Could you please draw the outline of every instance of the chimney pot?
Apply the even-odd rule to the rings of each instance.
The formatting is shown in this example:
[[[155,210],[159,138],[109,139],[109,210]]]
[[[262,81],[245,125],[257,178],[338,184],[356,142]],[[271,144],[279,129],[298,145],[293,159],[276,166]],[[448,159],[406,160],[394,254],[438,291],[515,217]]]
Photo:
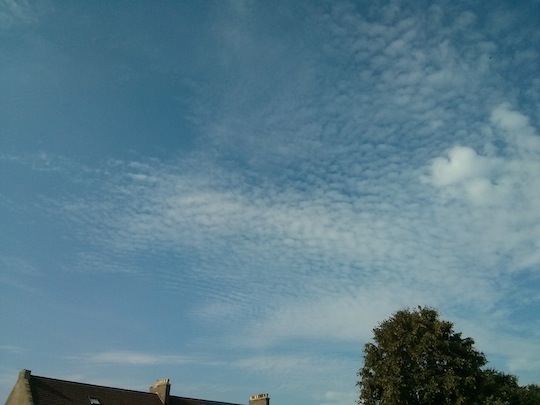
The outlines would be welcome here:
[[[259,394],[251,396],[249,401],[249,405],[269,405],[270,403],[270,399],[268,393],[263,393],[265,394]]]

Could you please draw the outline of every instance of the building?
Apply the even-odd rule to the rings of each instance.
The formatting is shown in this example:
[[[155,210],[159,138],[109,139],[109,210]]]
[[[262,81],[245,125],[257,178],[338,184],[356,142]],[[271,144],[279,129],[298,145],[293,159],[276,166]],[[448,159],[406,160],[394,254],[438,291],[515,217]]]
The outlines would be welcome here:
[[[168,379],[159,380],[149,388],[149,392],[144,392],[68,381],[31,375],[31,370],[22,370],[7,400],[5,405],[239,405],[230,403],[174,396],[170,395],[170,384]],[[268,394],[261,394],[250,397],[250,405],[265,405],[269,404]]]

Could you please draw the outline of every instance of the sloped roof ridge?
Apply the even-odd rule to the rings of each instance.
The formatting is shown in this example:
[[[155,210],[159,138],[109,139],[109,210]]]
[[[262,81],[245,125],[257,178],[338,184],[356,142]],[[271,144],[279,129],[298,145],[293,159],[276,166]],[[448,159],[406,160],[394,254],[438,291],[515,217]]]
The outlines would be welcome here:
[[[35,375],[30,374],[30,379],[37,379],[50,381],[58,383],[75,385],[88,387],[93,388],[109,390],[113,390],[117,392],[123,392],[136,394],[141,395],[155,396],[156,394],[151,392],[132,389],[128,389],[117,387],[108,386],[68,380]],[[174,400],[189,401],[193,403],[207,404],[216,405],[242,405],[228,402],[200,399],[198,398],[192,398],[174,395],[170,395],[169,399]]]
[[[108,386],[104,385],[87,383],[56,378],[35,375],[31,374],[30,379],[37,378],[46,380],[50,380],[58,382],[81,385],[92,387],[109,389],[121,391],[137,393],[144,394],[155,395],[154,393],[132,389],[128,389],[119,387]]]

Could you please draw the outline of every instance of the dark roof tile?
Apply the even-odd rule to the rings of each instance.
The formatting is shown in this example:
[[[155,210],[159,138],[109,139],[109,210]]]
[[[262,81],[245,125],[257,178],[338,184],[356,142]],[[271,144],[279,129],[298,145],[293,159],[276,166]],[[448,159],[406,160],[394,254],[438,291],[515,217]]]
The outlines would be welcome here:
[[[55,379],[31,375],[30,378],[30,386],[35,405],[90,405],[90,398],[97,399],[100,405],[163,405],[157,394],[88,384]],[[169,398],[169,405],[235,405],[235,404],[223,402],[171,396]]]
[[[90,405],[90,398],[94,398],[98,399],[101,405],[163,405],[156,394],[87,384],[67,381],[37,376],[30,376],[30,385],[35,405],[47,405],[51,404],[60,405]]]

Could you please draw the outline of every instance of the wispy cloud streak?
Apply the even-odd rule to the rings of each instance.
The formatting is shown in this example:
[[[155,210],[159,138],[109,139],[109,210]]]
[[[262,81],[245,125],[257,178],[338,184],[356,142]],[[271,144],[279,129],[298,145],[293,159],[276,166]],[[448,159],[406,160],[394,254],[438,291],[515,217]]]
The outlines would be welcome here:
[[[195,359],[186,356],[158,354],[152,353],[146,353],[127,351],[112,351],[79,356],[72,359],[74,359],[88,363],[103,365],[114,364],[136,366],[158,365],[173,364],[186,364],[193,363]]]

